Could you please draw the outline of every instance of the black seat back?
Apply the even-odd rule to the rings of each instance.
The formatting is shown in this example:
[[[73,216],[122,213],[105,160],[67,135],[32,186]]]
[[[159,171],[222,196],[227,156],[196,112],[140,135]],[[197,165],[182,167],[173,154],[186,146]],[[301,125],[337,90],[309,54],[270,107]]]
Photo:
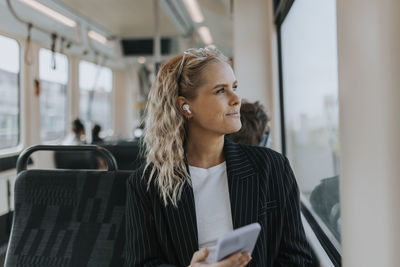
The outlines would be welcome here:
[[[123,254],[125,242],[125,235],[124,216],[126,193],[126,181],[131,173],[116,170],[108,171],[86,170],[24,170],[24,163],[19,163],[19,171],[15,184],[15,207],[13,223],[5,264],[6,267],[19,266],[41,266],[69,266],[73,267],[86,266],[98,267],[103,266],[123,266]],[[109,169],[115,169],[114,165]]]
[[[98,169],[98,162],[96,157],[95,152],[89,151],[55,151],[54,157],[55,159],[55,164],[56,168],[61,169]]]
[[[145,161],[140,153],[140,144],[137,142],[121,142],[114,144],[101,144],[102,147],[104,147],[112,153],[116,160],[118,164],[118,168],[121,170],[134,170],[140,167],[140,165]]]

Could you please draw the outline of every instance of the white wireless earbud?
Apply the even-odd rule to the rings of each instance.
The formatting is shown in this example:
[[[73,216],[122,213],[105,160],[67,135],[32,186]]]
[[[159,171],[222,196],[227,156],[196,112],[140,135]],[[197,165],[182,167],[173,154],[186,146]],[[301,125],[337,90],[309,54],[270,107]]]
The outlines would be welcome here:
[[[188,104],[184,104],[182,107],[182,109],[186,111],[188,114],[192,114],[192,112],[191,112]]]

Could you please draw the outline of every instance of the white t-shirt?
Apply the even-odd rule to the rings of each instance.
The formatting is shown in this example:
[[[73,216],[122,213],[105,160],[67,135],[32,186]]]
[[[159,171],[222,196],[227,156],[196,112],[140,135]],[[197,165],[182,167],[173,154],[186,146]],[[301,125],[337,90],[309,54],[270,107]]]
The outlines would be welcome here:
[[[216,241],[218,237],[233,230],[228,184],[226,167],[226,163],[224,162],[220,164],[207,169],[189,166],[189,169],[192,182],[194,195],[198,234],[199,248],[208,247],[210,251],[209,259],[214,256]]]

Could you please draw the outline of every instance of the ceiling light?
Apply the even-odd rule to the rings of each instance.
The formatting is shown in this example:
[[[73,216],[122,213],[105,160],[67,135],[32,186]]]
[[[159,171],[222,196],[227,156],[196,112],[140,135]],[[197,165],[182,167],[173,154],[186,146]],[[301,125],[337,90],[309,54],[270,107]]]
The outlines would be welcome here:
[[[76,27],[77,23],[73,20],[59,13],[52,9],[51,9],[44,5],[36,1],[32,0],[20,0],[20,1],[29,6],[37,10],[54,19],[69,27]]]
[[[184,0],[185,5],[189,12],[191,16],[193,21],[197,23],[202,23],[204,20],[204,18],[198,3],[197,0]]]
[[[146,62],[146,58],[142,56],[140,56],[140,58],[139,56],[137,60],[139,64],[144,64]]]
[[[201,26],[203,27],[198,28],[198,32],[203,42],[207,45],[211,45],[213,43],[213,39],[210,32],[209,28],[205,26]]]
[[[104,36],[94,31],[90,30],[88,32],[88,36],[93,39],[103,44],[106,44],[108,41],[108,39]]]

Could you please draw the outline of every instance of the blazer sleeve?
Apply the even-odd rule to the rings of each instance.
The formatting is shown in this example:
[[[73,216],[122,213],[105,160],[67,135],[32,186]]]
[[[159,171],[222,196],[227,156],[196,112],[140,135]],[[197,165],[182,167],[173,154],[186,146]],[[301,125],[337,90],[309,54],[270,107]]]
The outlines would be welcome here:
[[[279,252],[275,266],[313,266],[313,259],[310,247],[306,238],[301,219],[300,210],[299,190],[292,170],[286,157],[285,156],[284,167],[284,185],[288,186],[285,190],[285,201],[283,207],[283,235],[281,241]]]
[[[158,241],[156,228],[152,213],[150,200],[145,187],[141,187],[141,175],[137,170],[130,178],[127,183],[126,217],[126,236],[125,259],[125,266],[134,267],[152,267],[156,266],[161,267],[176,267],[176,265],[167,264],[162,254]]]

